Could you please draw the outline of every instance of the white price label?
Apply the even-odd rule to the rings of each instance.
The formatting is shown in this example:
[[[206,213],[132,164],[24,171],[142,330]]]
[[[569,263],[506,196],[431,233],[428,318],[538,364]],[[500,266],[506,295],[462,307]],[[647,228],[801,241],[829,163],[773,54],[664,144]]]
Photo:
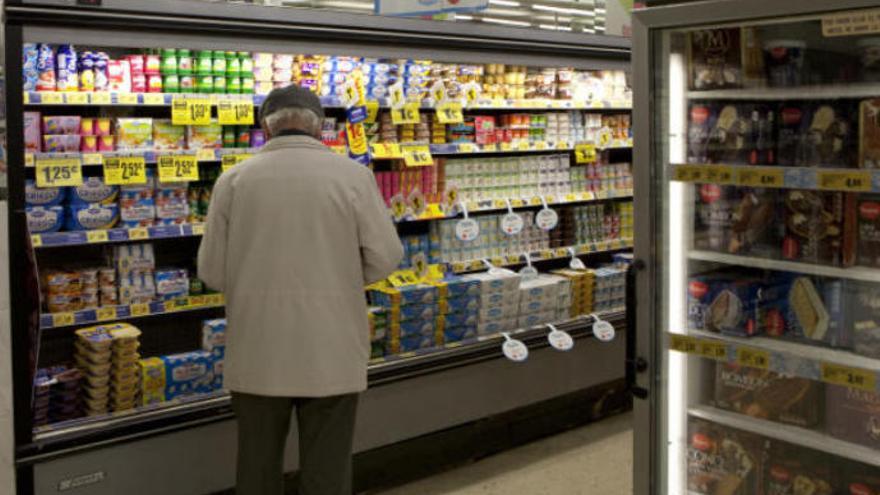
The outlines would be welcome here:
[[[568,351],[572,349],[574,345],[574,341],[570,334],[564,331],[559,330],[554,325],[547,325],[551,328],[551,332],[548,335],[548,343],[554,348],[561,351]]]
[[[502,351],[506,358],[515,362],[523,362],[527,360],[529,353],[527,346],[522,342],[518,340],[510,338],[507,334],[504,333],[505,341],[502,345]]]
[[[478,222],[475,219],[465,218],[460,220],[456,223],[455,230],[456,237],[461,241],[468,242],[475,240],[479,236],[480,230]]]
[[[610,342],[615,338],[616,332],[612,324],[606,321],[597,318],[593,326],[593,332],[596,338],[603,342]]]
[[[542,208],[535,216],[535,223],[541,230],[548,231],[554,229],[558,224],[559,218],[557,213],[555,210],[548,208]]]
[[[524,227],[524,222],[523,217],[515,213],[508,213],[502,217],[501,226],[502,231],[507,235],[515,235],[520,233]]]

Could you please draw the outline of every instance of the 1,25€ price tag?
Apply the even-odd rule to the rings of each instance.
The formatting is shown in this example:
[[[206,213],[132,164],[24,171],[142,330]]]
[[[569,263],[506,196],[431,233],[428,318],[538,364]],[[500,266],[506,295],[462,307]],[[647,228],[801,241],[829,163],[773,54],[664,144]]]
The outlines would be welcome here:
[[[172,123],[175,125],[206,125],[211,123],[211,103],[209,99],[203,98],[189,98],[181,96],[175,96],[172,101]]]
[[[83,183],[81,161],[77,158],[69,158],[65,159],[49,159],[36,161],[36,181],[37,187],[47,187],[78,186]]]
[[[199,180],[199,175],[198,162],[195,155],[169,155],[159,157],[158,162],[159,182],[191,182]]]
[[[252,125],[254,122],[254,108],[253,101],[248,100],[228,99],[218,100],[217,106],[218,112],[218,123],[222,125]]]
[[[109,185],[133,185],[146,183],[146,169],[144,157],[140,156],[133,156],[131,157],[109,157],[104,160],[103,169],[105,183]]]

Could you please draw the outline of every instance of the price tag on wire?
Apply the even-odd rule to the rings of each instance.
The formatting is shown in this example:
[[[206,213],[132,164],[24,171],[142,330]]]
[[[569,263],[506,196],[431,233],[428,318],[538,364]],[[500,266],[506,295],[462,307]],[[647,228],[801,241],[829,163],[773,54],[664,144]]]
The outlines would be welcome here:
[[[531,258],[529,253],[526,251],[523,255],[527,265],[520,269],[519,273],[522,277],[523,281],[533,279],[538,277],[538,271],[532,264]]]
[[[592,328],[594,336],[601,342],[610,342],[615,338],[616,332],[612,324],[602,319],[594,313],[589,315],[594,319],[594,322]]]
[[[81,161],[77,158],[63,158],[61,159],[37,159],[35,164],[36,170],[36,185],[41,188],[46,187],[78,186],[83,183]]]
[[[447,90],[442,80],[437,80],[431,87],[429,91],[431,96],[435,102],[435,106],[439,107],[439,105],[447,100]],[[439,111],[438,114],[439,117]]]
[[[480,85],[474,82],[469,82],[462,86],[462,90],[469,105],[478,100],[481,95],[481,89]]]
[[[577,257],[576,251],[574,247],[568,247],[567,250],[571,257],[569,265],[570,268],[576,270],[586,270],[586,266],[581,259]]]
[[[427,205],[424,196],[419,189],[414,189],[410,194],[408,198],[408,203],[414,216],[418,218],[425,212]]]
[[[392,216],[394,220],[399,222],[405,218],[407,213],[407,206],[406,201],[402,194],[398,193],[391,198],[390,203],[391,208],[392,212]]]
[[[403,107],[406,103],[406,99],[402,81],[398,81],[398,82],[390,86],[389,87],[389,97],[390,107],[393,109],[399,109]]]
[[[575,148],[575,153],[576,163],[581,164],[591,164],[596,162],[597,155],[596,152],[596,146],[589,143],[584,143],[580,144],[577,144]]]
[[[505,199],[508,212],[501,219],[501,229],[504,234],[511,236],[519,234],[524,229],[524,221],[521,215],[518,214],[513,211],[510,199]]]
[[[131,185],[146,184],[146,168],[145,161],[143,156],[132,156],[130,157],[109,157],[104,160],[103,167],[104,182],[108,185]]]
[[[460,201],[459,205],[464,217],[456,223],[455,230],[455,234],[458,239],[464,242],[470,242],[474,240],[479,236],[480,232],[479,224],[476,220],[469,218],[466,204]]]
[[[375,123],[378,115],[379,107],[379,102],[376,100],[369,100],[365,102],[366,117],[363,123]]]
[[[197,157],[194,155],[166,155],[158,157],[158,171],[159,181],[167,183],[176,182],[194,182],[199,180],[199,171]]]
[[[527,346],[522,341],[512,338],[508,332],[503,332],[502,335],[505,339],[502,345],[502,352],[507,359],[516,362],[523,362],[527,360],[529,355],[529,351]]]
[[[554,229],[558,224],[558,215],[556,211],[549,208],[545,197],[540,195],[540,198],[543,208],[536,213],[535,218],[535,223],[541,230],[548,231]]]
[[[555,325],[547,323],[547,327],[551,330],[547,337],[549,344],[555,349],[562,351],[570,351],[574,346],[574,341],[569,333],[558,329]]]

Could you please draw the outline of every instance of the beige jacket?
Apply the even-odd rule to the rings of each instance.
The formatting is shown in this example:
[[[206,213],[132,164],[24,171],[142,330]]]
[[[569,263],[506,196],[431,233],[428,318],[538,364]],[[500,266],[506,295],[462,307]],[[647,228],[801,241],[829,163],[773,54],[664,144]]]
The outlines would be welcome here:
[[[315,139],[303,136],[287,136],[271,139],[258,154],[222,174],[215,184],[198,258],[198,274],[208,287],[226,293],[227,334],[224,385],[232,391],[269,396],[321,397],[365,390],[370,347],[364,285],[385,278],[396,268],[404,252],[370,169],[334,153]]]

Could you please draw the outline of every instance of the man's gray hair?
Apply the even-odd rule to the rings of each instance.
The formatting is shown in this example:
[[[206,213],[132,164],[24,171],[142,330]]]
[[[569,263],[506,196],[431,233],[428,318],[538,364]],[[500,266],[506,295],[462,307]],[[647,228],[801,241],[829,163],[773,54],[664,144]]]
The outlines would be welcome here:
[[[308,109],[300,107],[285,107],[265,117],[265,124],[272,135],[276,135],[283,130],[294,129],[302,131],[314,136],[318,136],[321,130],[322,124],[320,117],[312,111]]]

